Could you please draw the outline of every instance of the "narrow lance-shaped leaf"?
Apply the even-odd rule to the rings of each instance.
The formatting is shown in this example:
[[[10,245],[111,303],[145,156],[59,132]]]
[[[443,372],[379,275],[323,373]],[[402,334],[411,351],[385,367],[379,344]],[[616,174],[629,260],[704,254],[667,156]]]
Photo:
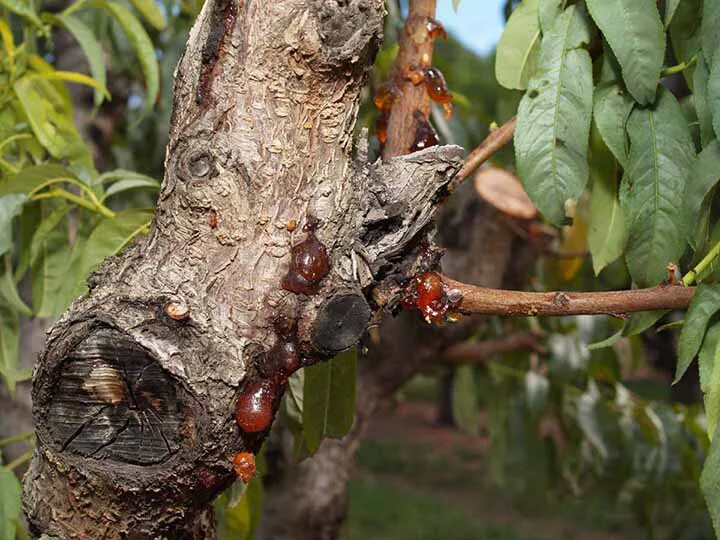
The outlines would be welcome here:
[[[708,89],[710,73],[704,54],[699,53],[697,62],[694,73],[693,80],[694,91],[692,97],[698,117],[700,136],[702,147],[706,146],[714,138],[713,117],[709,102]]]
[[[106,72],[103,57],[103,49],[90,28],[80,19],[71,15],[58,14],[53,16],[52,20],[56,21],[66,29],[75,39],[80,46],[86,56],[92,77],[99,82],[102,87],[106,87]],[[98,89],[94,92],[94,103],[96,107],[100,105],[103,99],[103,92]]]
[[[141,24],[132,14],[129,10],[119,3],[112,1],[108,1],[101,4],[113,15],[123,29],[136,52],[139,61],[145,78],[146,88],[146,96],[143,114],[147,114],[153,107],[159,92],[159,71],[155,51],[152,42]]]
[[[0,466],[0,540],[15,540],[18,522],[21,516],[21,486],[14,472],[5,467]]]
[[[716,185],[720,180],[720,143],[715,139],[699,154],[686,184],[683,196],[685,219],[689,225],[704,220],[698,220],[703,204]],[[695,249],[704,242],[696,236],[691,228],[688,232],[690,245]]]
[[[132,3],[136,10],[141,14],[143,18],[157,30],[164,30],[167,25],[164,15],[154,0],[131,0]]]
[[[42,24],[32,4],[31,0],[0,0],[0,6],[3,6],[14,13],[28,19],[38,26],[41,26]]]
[[[681,2],[681,0],[666,0],[665,7],[664,24],[666,28],[670,25]]]
[[[474,372],[473,367],[469,364],[462,364],[455,371],[452,392],[452,407],[453,417],[456,421],[462,430],[470,434],[477,434],[479,418],[477,392]]]
[[[682,194],[695,157],[695,153],[688,126],[677,101],[669,91],[662,89],[656,105],[645,109],[635,109],[631,115],[627,125],[630,142],[630,153],[622,181],[620,198],[629,233],[625,256],[630,273],[635,283],[640,286],[651,286],[659,284],[666,276],[666,268],[669,263],[677,263],[684,251],[687,226],[684,219],[682,204]]]
[[[678,359],[675,378],[673,384],[680,380],[699,351],[707,330],[708,324],[712,316],[720,310],[720,285],[712,285],[700,284],[690,304],[680,337],[678,349]]]
[[[593,110],[593,117],[598,130],[603,140],[623,168],[627,164],[628,144],[626,130],[627,121],[634,105],[634,101],[624,87],[617,72],[619,68],[611,52],[606,50],[603,60],[600,82],[595,90]]]
[[[701,12],[703,5],[703,0],[682,0],[678,5],[669,28],[669,33],[672,45],[675,55],[679,62],[687,62],[699,52],[701,37],[701,17],[697,16]],[[688,68],[682,72],[691,89],[693,89],[693,72],[694,68]]]
[[[654,103],[665,53],[665,36],[663,26],[655,0],[587,0],[588,9],[620,63],[626,86],[637,102],[643,105]]]
[[[541,30],[543,33],[547,33],[564,10],[567,4],[567,0],[539,0],[538,15]]]
[[[355,349],[340,354],[330,361],[319,363],[305,369],[305,375],[303,399],[303,423],[304,439],[310,451],[314,453],[319,447],[324,437],[340,438],[344,436],[352,426],[354,418],[357,368],[357,357]]]
[[[712,64],[711,62],[707,84],[707,104],[711,115],[714,132],[716,137],[720,137],[720,109],[720,54],[714,54]]]
[[[703,8],[701,28],[701,37],[702,49],[708,65],[714,64],[717,49],[720,42],[720,2],[713,0],[705,0],[703,3]]]
[[[590,199],[590,219],[588,237],[588,243],[592,257],[595,274],[599,274],[605,267],[622,255],[626,240],[626,231],[624,218],[618,197],[618,190],[620,171],[618,164],[600,136],[597,129],[592,129],[591,134],[590,163],[590,174],[592,181],[592,193]]]
[[[714,437],[708,454],[706,458],[700,480],[700,484],[710,515],[716,535],[720,535],[720,437]]]
[[[588,23],[583,13],[574,6],[570,6],[557,20],[552,29],[543,37],[537,73],[530,82],[528,89],[519,106],[515,142],[516,155],[519,174],[530,197],[547,219],[556,225],[563,225],[564,219],[567,199],[578,199],[588,180],[587,148],[592,112],[592,67],[589,54],[584,48],[590,37]]]
[[[523,0],[519,6],[512,12],[497,47],[495,66],[495,74],[499,84],[508,89],[525,89],[535,68],[540,40],[540,30],[538,18],[538,0]]]
[[[75,160],[89,157],[89,151],[80,136],[74,124],[71,107],[50,81],[38,75],[26,75],[14,83],[14,90],[17,97],[38,141],[44,146],[53,157],[60,159],[71,159]]]
[[[712,368],[710,372],[710,377],[705,390],[704,400],[707,425],[708,437],[712,440],[718,424],[718,420],[720,420],[720,361],[717,360],[720,356],[720,349],[717,345],[717,340],[715,340],[713,353],[714,359]],[[704,339],[707,341],[710,336],[708,331],[708,336]]]

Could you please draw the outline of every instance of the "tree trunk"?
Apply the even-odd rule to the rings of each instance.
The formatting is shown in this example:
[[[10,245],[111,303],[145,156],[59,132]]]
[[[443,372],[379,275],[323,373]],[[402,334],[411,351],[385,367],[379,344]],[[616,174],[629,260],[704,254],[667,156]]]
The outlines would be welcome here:
[[[234,480],[231,458],[240,451],[256,452],[266,436],[289,372],[282,351],[300,354],[303,365],[331,356],[355,344],[379,307],[371,298],[395,298],[405,278],[424,268],[420,245],[446,186],[461,164],[459,147],[434,148],[383,163],[366,164],[365,142],[361,140],[354,161],[352,139],[360,90],[379,44],[383,12],[383,0],[208,0],[199,16],[177,71],[165,176],[151,233],[118,256],[107,260],[89,280],[90,294],[73,305],[51,330],[33,377],[33,403],[38,445],[25,481],[24,505],[32,533],[68,538],[214,538],[211,500]]]
[[[386,318],[381,325],[379,340],[364,339],[367,352],[360,361],[355,420],[352,431],[341,440],[325,439],[316,454],[298,463],[294,460],[291,434],[286,429],[269,441],[267,456],[270,470],[263,505],[263,517],[257,538],[264,540],[333,540],[339,537],[341,527],[347,515],[348,500],[347,485],[358,448],[366,432],[369,422],[380,406],[386,405],[400,386],[417,374],[432,369],[448,346],[465,339],[483,322],[481,317],[469,317],[460,323],[438,328],[425,323],[417,313],[405,312],[394,318]],[[507,225],[506,218],[476,198],[470,185],[464,185],[451,199],[441,218],[439,237],[447,250],[443,258],[443,271],[462,281],[488,287],[518,286],[526,281],[528,271],[533,265],[535,254],[525,241],[517,237]]]

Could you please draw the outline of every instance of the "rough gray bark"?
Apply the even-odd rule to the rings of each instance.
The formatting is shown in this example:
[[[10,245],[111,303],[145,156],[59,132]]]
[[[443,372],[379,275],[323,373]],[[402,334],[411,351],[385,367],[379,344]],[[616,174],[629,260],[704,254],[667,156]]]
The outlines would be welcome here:
[[[236,402],[248,383],[271,381],[273,413],[285,385],[268,359],[274,342],[273,323],[283,316],[298,324],[294,341],[305,363],[320,360],[353,344],[365,330],[375,287],[392,292],[418,268],[417,255],[441,194],[461,164],[459,147],[436,148],[384,163],[368,164],[362,140],[355,159],[351,155],[359,93],[381,37],[383,0],[208,0],[191,32],[188,45],[176,73],[175,98],[164,180],[151,233],[117,257],[107,260],[89,282],[90,294],[73,305],[51,330],[33,377],[33,403],[38,445],[25,482],[24,505],[32,533],[69,538],[214,538],[211,501],[235,479],[230,460],[239,451],[257,451],[269,428],[246,434],[233,419]],[[280,286],[289,269],[291,247],[312,234],[328,249],[330,270],[310,294],[295,294]],[[319,219],[315,232],[289,232],[291,222],[308,225]],[[338,305],[355,311],[337,318]],[[331,340],[328,326],[341,328]]]
[[[483,323],[480,317],[465,318],[461,323],[439,327],[427,325],[417,313],[405,312],[396,317],[383,319],[378,339],[365,338],[364,343],[367,352],[359,362],[359,378],[355,421],[352,431],[341,440],[326,439],[315,455],[298,463],[294,461],[291,434],[285,429],[269,440],[267,456],[270,469],[263,506],[263,517],[258,535],[262,540],[333,540],[339,537],[342,524],[346,518],[348,502],[347,483],[355,461],[355,456],[373,414],[390,400],[399,387],[415,375],[433,369],[445,348],[466,338]],[[458,280],[487,287],[518,286],[525,282],[535,257],[533,250],[508,227],[506,218],[476,198],[470,186],[465,184],[449,201],[441,216],[439,239],[447,250],[442,260],[443,271]]]

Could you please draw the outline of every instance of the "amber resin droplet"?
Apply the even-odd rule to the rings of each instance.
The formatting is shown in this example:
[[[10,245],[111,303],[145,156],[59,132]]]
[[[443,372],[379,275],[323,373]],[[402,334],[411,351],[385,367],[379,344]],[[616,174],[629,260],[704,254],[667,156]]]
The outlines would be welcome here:
[[[385,144],[387,140],[387,132],[389,117],[389,112],[382,112],[378,117],[376,121],[376,136],[378,140],[381,144]]]
[[[447,84],[441,71],[434,67],[429,67],[424,70],[424,79],[427,91],[429,96],[434,102],[442,104],[448,103],[452,101],[452,95],[448,90]]]
[[[375,91],[373,98],[374,104],[380,111],[389,112],[397,98],[401,96],[402,92],[394,80],[392,80],[387,82]]]
[[[273,408],[274,402],[277,396],[277,389],[276,385],[273,381],[265,380],[251,380],[246,382],[241,391],[237,401],[235,414],[236,422],[241,429],[248,433],[254,433],[263,431],[272,423],[273,417]]]
[[[407,288],[401,302],[403,308],[411,310],[416,309],[420,311],[424,319],[429,323],[440,324],[453,317],[451,311],[459,305],[462,300],[462,296],[459,291],[447,287],[438,273],[434,272],[427,272],[414,277]]]
[[[439,141],[436,132],[430,123],[420,111],[415,111],[416,129],[414,141],[410,149],[411,152],[415,152],[421,150],[437,145]]]
[[[308,233],[305,240],[291,248],[291,257],[289,269],[287,275],[283,278],[282,287],[287,290],[299,294],[311,295],[316,293],[319,287],[319,282],[330,272],[330,261],[325,246],[319,241],[314,232],[318,220],[308,219],[308,223],[303,227],[303,231]]]
[[[246,452],[239,452],[233,459],[233,466],[236,473],[241,480],[246,484],[254,477],[256,470],[255,457],[252,453]]]
[[[280,317],[274,321],[274,326],[277,339],[273,347],[267,352],[262,362],[261,373],[266,377],[271,378],[279,385],[284,385],[288,377],[302,366],[301,357],[296,340],[296,326],[295,321],[285,317]]]
[[[437,37],[441,37],[447,39],[448,35],[442,23],[434,18],[428,18],[426,25],[426,29],[428,33],[429,39],[436,39]]]

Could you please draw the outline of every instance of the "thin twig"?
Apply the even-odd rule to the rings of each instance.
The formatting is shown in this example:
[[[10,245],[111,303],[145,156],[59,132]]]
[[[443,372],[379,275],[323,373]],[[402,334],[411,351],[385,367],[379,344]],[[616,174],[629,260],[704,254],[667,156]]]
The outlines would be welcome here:
[[[27,432],[12,436],[6,438],[0,439],[0,447],[28,440],[33,438],[35,434],[34,431]]]
[[[620,291],[596,292],[531,292],[491,289],[462,283],[443,276],[444,281],[450,288],[459,290],[464,297],[458,309],[461,313],[506,316],[559,316],[589,314],[623,315],[628,313],[666,309],[686,309],[695,292],[694,288],[681,285],[664,285],[651,288]]]
[[[6,465],[6,468],[10,470],[14,470],[19,467],[31,460],[33,454],[33,450],[30,450],[20,455],[18,458],[17,458]]]
[[[452,191],[475,170],[489,159],[512,140],[516,125],[516,117],[513,117],[504,124],[491,132],[481,144],[466,157],[463,167],[458,173],[449,185],[449,190]]]
[[[442,358],[444,362],[453,363],[481,363],[487,361],[489,357],[498,354],[525,349],[538,350],[542,349],[538,342],[537,336],[526,333],[516,334],[497,339],[478,342],[472,342],[468,341],[455,344],[447,348],[443,353]]]

